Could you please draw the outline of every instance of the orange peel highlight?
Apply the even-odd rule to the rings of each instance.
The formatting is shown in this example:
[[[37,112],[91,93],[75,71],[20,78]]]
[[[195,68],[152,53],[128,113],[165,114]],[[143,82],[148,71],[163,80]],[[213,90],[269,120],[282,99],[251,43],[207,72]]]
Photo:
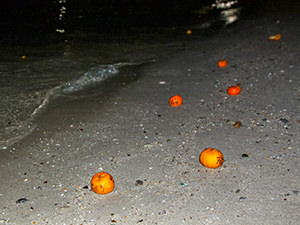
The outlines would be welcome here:
[[[269,40],[273,40],[277,41],[281,39],[281,34],[277,34],[273,36],[269,36]]]
[[[224,160],[224,157],[222,153],[218,150],[214,148],[206,148],[206,149],[202,151],[199,157],[200,163],[204,166],[208,168],[214,169],[219,167],[223,164]]]
[[[228,64],[227,60],[219,60],[218,63],[218,67],[222,68],[227,66]]]
[[[169,104],[170,106],[175,107],[181,105],[182,105],[183,99],[180,95],[175,95],[169,98]]]
[[[231,86],[227,89],[227,93],[230,95],[236,95],[240,94],[241,91],[240,84],[236,84],[238,85]]]
[[[101,195],[107,194],[113,191],[115,185],[114,184],[114,180],[112,176],[108,173],[104,172],[99,172],[92,177],[91,182],[91,187],[94,192],[98,194],[103,194]]]
[[[191,30],[187,30],[186,33],[188,35],[192,34],[192,31]]]

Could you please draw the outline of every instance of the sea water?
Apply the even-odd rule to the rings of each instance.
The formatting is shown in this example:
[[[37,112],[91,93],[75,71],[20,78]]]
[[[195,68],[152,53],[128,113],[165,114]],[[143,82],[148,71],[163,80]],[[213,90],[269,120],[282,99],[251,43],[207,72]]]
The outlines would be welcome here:
[[[132,66],[153,61],[164,55],[182,48],[179,42],[159,43],[144,42],[132,43],[132,39],[127,37],[117,43],[81,42],[76,43],[71,41],[47,45],[22,47],[18,46],[10,46],[9,49],[2,48],[0,55],[1,59],[0,64],[0,128],[0,149],[6,148],[30,133],[35,127],[33,123],[34,119],[47,108],[48,104],[58,98],[67,95],[71,96],[75,92],[92,87],[110,77],[117,76],[124,66]],[[84,34],[87,36],[92,34]]]
[[[190,27],[188,25],[179,27],[164,24],[163,27],[150,27],[128,28],[126,32],[115,32],[111,33],[95,31],[76,31],[68,32],[63,29],[56,29],[55,37],[51,36],[45,38],[40,42],[31,43],[30,39],[37,40],[33,35],[25,38],[29,41],[24,41],[20,35],[17,43],[1,42],[0,48],[0,149],[6,149],[32,132],[35,127],[35,118],[41,114],[50,103],[63,96],[72,97],[73,93],[93,87],[104,80],[118,75],[124,66],[132,66],[155,61],[171,53],[185,49],[183,43],[188,39],[184,30]],[[213,24],[209,20],[201,19],[201,23],[195,24],[201,29],[205,29]],[[201,16],[217,6],[209,4],[199,10]],[[62,8],[61,13],[62,18],[66,12],[66,8]],[[213,21],[223,20],[222,17],[215,18],[215,13]],[[61,4],[67,1],[60,1]]]

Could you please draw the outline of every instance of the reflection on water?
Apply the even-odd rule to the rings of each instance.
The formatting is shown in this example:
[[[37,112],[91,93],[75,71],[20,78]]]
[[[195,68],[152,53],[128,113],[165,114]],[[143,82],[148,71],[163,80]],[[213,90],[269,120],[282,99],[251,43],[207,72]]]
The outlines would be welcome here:
[[[239,5],[237,0],[231,1],[227,0],[216,0],[215,2],[210,5],[208,5],[204,6],[199,9],[194,11],[195,15],[198,19],[193,27],[196,28],[212,30],[213,29],[225,27],[235,22],[239,19],[241,12],[241,5]]]

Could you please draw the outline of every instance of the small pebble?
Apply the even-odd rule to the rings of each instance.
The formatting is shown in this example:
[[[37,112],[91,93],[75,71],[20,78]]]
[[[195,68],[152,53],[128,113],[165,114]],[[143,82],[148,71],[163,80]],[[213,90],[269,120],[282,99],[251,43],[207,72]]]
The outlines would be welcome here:
[[[143,185],[143,181],[141,180],[136,180],[135,185],[136,186],[138,186]]]
[[[236,128],[238,128],[242,125],[240,121],[237,121],[232,125]]]
[[[25,198],[21,198],[16,201],[17,204],[24,203],[29,200]]]
[[[284,123],[287,123],[288,121],[288,120],[284,118],[280,118],[280,121]]]
[[[162,215],[166,214],[166,210],[163,210],[157,214]]]

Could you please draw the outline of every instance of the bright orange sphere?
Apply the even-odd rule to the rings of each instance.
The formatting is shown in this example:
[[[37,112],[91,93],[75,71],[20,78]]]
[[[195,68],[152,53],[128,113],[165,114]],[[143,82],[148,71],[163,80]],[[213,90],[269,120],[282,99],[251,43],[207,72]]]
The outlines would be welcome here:
[[[224,156],[223,155],[219,150],[212,148],[207,148],[201,152],[199,159],[202,165],[208,168],[214,169],[219,167],[223,164],[224,160]]]
[[[233,85],[235,86],[231,86],[227,89],[227,93],[230,95],[236,95],[240,94],[241,90],[240,86],[238,85]]]
[[[281,39],[281,34],[277,34],[273,36],[271,36],[270,35],[269,40],[273,40],[277,41]]]
[[[106,194],[112,192],[114,188],[114,182],[113,177],[108,173],[104,172],[100,172],[96,174],[95,174],[92,179],[91,182],[91,187],[94,192],[100,194]]]
[[[179,95],[174,95],[176,96],[172,96],[169,100],[169,102],[170,106],[175,107],[181,105],[183,101],[183,98]]]
[[[218,60],[218,65],[220,68],[225,67],[229,64],[228,63],[226,60],[220,60],[219,62]]]

